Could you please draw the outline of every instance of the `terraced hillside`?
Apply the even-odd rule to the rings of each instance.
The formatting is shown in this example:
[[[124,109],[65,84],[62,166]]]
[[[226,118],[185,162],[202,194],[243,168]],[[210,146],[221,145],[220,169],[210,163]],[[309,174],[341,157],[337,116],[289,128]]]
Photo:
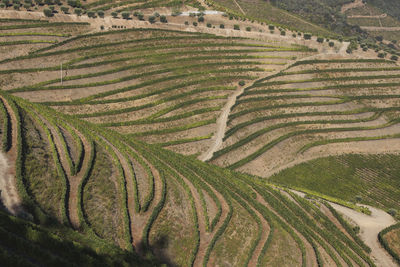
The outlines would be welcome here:
[[[334,208],[324,201],[308,200],[292,192],[267,183],[265,179],[231,170],[266,175],[294,163],[298,152],[304,153],[300,160],[344,150],[336,147],[317,153],[313,151],[328,143],[341,144],[352,141],[374,142],[378,139],[397,140],[397,82],[399,69],[392,61],[342,58],[347,44],[331,48],[326,45],[318,45],[326,60],[319,60],[318,51],[298,44],[301,40],[241,34],[255,38],[224,37],[205,33],[147,28],[139,28],[96,32],[86,24],[62,24],[72,32],[70,38],[57,36],[57,43],[31,47],[31,42],[13,46],[14,55],[8,55],[0,60],[0,127],[1,139],[0,169],[5,169],[0,185],[2,203],[12,213],[42,226],[19,221],[20,227],[12,227],[12,217],[6,216],[0,230],[7,240],[17,236],[20,244],[0,241],[2,263],[13,264],[17,259],[34,266],[51,266],[42,255],[49,255],[63,265],[68,254],[59,254],[41,239],[52,240],[70,233],[78,251],[70,251],[95,264],[110,255],[108,264],[158,264],[155,260],[175,266],[377,266],[380,259],[372,258],[371,250]],[[225,137],[222,149],[213,154],[211,164],[195,159],[214,151],[222,133]],[[21,248],[34,240],[39,239],[32,247],[43,253],[22,253]],[[228,128],[225,133],[225,119],[228,115]],[[25,228],[36,230],[24,235]],[[397,150],[395,141],[389,149]],[[89,249],[78,250],[90,243]],[[291,140],[291,145],[280,145]]]
[[[88,235],[98,236],[128,251],[135,249],[139,254],[150,249],[164,261],[181,265],[219,265],[225,263],[232,265],[295,265],[312,266],[324,263],[328,265],[374,265],[368,255],[369,249],[351,232],[347,233],[325,205],[315,205],[290,193],[286,193],[269,186],[264,186],[261,180],[209,165],[141,142],[87,122],[54,111],[41,104],[35,104],[2,92],[3,109],[6,113],[2,138],[4,147],[8,147],[8,155],[16,158],[16,168],[17,188],[22,201],[15,200],[15,205],[23,204],[24,212],[31,214],[38,222],[50,217],[73,227]],[[279,248],[290,247],[290,251]]]
[[[398,88],[399,67],[391,61],[368,59],[341,59],[336,57],[331,59],[299,61],[278,74],[259,80],[251,86],[247,87],[239,97],[229,117],[227,130],[222,148],[214,154],[211,162],[226,167],[266,177],[277,171],[310,159],[333,154],[361,152],[399,152],[398,139],[400,131],[398,122],[399,102]]]
[[[117,131],[150,143],[156,143],[184,154],[194,154],[205,151],[216,128],[216,120],[230,95],[243,87],[242,83],[250,83],[260,77],[283,68],[288,62],[315,53],[307,48],[295,45],[283,45],[279,43],[268,43],[245,39],[216,37],[208,34],[139,29],[122,31],[114,31],[96,34],[82,35],[70,41],[59,43],[28,56],[3,61],[1,78],[4,90],[27,99],[50,106],[59,111]],[[60,74],[60,63],[63,63],[62,84]],[[39,61],[41,68],[36,67]]]

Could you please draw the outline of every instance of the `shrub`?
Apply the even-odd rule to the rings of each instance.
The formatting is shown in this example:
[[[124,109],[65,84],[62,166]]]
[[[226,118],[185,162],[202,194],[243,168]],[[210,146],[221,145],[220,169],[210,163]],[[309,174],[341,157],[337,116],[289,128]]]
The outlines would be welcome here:
[[[207,23],[207,27],[210,28],[212,27],[212,24],[211,23]]]
[[[375,39],[380,42],[384,41],[383,40],[383,36],[376,36]]]
[[[245,84],[245,83],[242,79],[241,82],[240,80],[238,84],[241,86],[244,86]]]
[[[234,26],[234,30],[240,30],[240,29],[239,25],[235,24]]]
[[[198,21],[199,23],[204,22],[204,18],[205,17],[201,16],[199,18],[198,16]]]
[[[104,25],[101,25],[100,28],[102,30],[104,30]]]
[[[330,47],[334,47],[334,42],[330,41],[329,44]]]
[[[5,8],[7,6],[3,3],[0,3],[0,8]]]
[[[61,6],[61,8],[60,8],[63,13],[68,14],[69,8],[66,6]]]
[[[118,14],[117,12],[112,12],[111,15],[113,18],[117,18]]]
[[[318,37],[317,40],[317,42],[322,43],[324,42],[324,38],[320,37]]]
[[[355,201],[357,202],[361,202],[363,200],[362,196],[358,195],[355,196]]]
[[[97,14],[100,18],[103,18],[104,16],[104,11],[103,10],[99,10],[98,9]]]
[[[150,23],[155,23],[156,19],[156,17],[154,16],[149,16],[148,20],[149,20]]]
[[[54,5],[50,5],[49,8],[54,14],[55,6]]]
[[[77,0],[68,0],[67,3],[69,6],[74,7],[78,7],[78,3]]]
[[[189,22],[188,21],[184,21],[186,22],[183,24],[188,25],[189,25]]]
[[[158,12],[156,12],[152,15],[155,16],[156,18],[161,16],[160,15]]]
[[[269,33],[274,34],[274,31],[272,30],[269,31],[271,32]]]
[[[382,53],[378,53],[378,57],[381,58],[385,58],[385,53],[380,52]]]
[[[390,59],[394,61],[397,61],[398,60],[398,56],[394,55],[392,55]]]
[[[13,7],[15,10],[19,10],[20,9],[20,5],[18,4],[14,4]],[[52,14],[51,15],[52,17]]]
[[[52,17],[53,15],[53,14],[52,10],[51,10],[47,8],[43,10],[44,15],[47,17]]]
[[[298,37],[297,36],[296,33],[293,33],[292,36],[294,38]]]
[[[358,226],[354,226],[352,230],[357,234],[359,234],[360,230],[360,227]]]
[[[137,17],[138,17],[139,20],[144,20],[144,15],[141,13],[139,13]]]
[[[94,18],[96,13],[93,11],[89,11],[88,10],[87,15],[89,18]]]
[[[251,31],[251,27],[246,27],[246,31],[250,31],[249,32]]]
[[[133,16],[137,17],[140,13],[139,11],[134,11]]]
[[[304,39],[306,40],[310,40],[312,36],[311,34],[307,33],[304,34]]]
[[[273,25],[269,25],[268,28],[270,30],[274,30],[275,28],[275,26]]]
[[[26,10],[29,10],[31,8],[31,4],[25,4],[23,5]],[[4,8],[4,4],[2,4],[3,6]],[[1,7],[1,3],[0,5]]]
[[[82,14],[82,9],[80,8],[75,8],[74,11],[75,14],[79,16]]]
[[[160,17],[160,22],[165,23],[167,23],[167,19],[166,16],[162,15]]]
[[[197,26],[199,24],[197,22],[193,22],[193,26]]]
[[[285,37],[286,33],[285,31],[281,31],[280,33],[283,37],[284,35]]]
[[[122,12],[121,15],[123,19],[129,19],[130,17],[130,13],[125,11],[126,12]]]
[[[368,47],[366,46],[361,49],[364,51],[364,52],[368,50]]]
[[[53,1],[51,0],[44,0],[44,3],[47,5],[52,5],[53,3]],[[12,1],[15,3],[16,3],[16,1]],[[19,4],[19,1],[18,2]]]
[[[197,15],[194,13],[190,12],[189,15],[191,17],[195,17]]]
[[[397,211],[394,209],[392,208],[388,210],[388,214],[389,214],[394,217],[397,215]]]
[[[61,0],[55,0],[54,3],[60,6],[62,5],[62,4]]]
[[[220,24],[219,28],[220,27],[222,29],[226,28],[225,27],[224,24]]]

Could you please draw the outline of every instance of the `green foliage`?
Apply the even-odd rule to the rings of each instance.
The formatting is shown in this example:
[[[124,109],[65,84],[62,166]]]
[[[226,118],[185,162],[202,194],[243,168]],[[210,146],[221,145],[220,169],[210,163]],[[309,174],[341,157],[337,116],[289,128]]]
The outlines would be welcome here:
[[[44,9],[43,12],[46,17],[52,17],[53,15],[53,14],[52,10],[48,9]]]
[[[121,13],[122,18],[125,19],[129,19],[130,17],[130,13],[125,11]]]
[[[378,236],[378,239],[381,244],[389,253],[396,261],[398,263],[400,263],[400,255],[397,254],[392,248],[385,238],[385,235],[391,231],[400,229],[400,223],[393,225],[381,231]]]
[[[234,25],[234,30],[240,30],[240,26],[237,24]]]

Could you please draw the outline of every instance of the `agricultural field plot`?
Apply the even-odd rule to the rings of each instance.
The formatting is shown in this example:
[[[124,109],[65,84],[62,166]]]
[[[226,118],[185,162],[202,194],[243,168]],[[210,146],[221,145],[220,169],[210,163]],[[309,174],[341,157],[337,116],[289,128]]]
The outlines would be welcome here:
[[[59,22],[55,23],[44,20],[6,19],[0,18],[0,60],[26,55],[35,51],[63,41],[72,35],[88,32],[88,24],[82,23],[67,23]]]
[[[381,36],[386,40],[392,41],[393,40],[399,40],[400,30],[399,31],[400,22],[397,18],[390,15],[386,13],[380,9],[370,4],[365,4],[365,5],[347,10],[345,13],[347,17],[348,22],[353,25],[357,25],[368,32],[372,36],[376,37]]]
[[[274,256],[274,262],[287,266],[299,265],[312,266],[332,263],[341,265],[375,266],[369,255],[369,249],[353,232],[349,232],[337,221],[328,219],[334,217],[324,204],[316,205],[289,192],[282,191],[270,186],[266,186],[262,180],[198,161],[125,136],[111,130],[56,112],[44,105],[30,102],[2,91],[1,98],[5,111],[8,115],[4,119],[13,134],[1,140],[16,159],[17,188],[22,200],[24,213],[40,222],[48,220],[58,221],[79,230],[86,238],[99,241],[99,237],[110,246],[116,246],[125,249],[127,256],[134,255],[134,250],[141,256],[153,252],[160,261],[171,264],[204,266],[222,263],[233,265],[265,266]],[[40,134],[50,148],[48,158],[59,176],[45,179],[56,181],[61,200],[58,212],[54,213],[51,208],[44,205],[37,205],[37,199],[46,197],[42,192],[30,190],[28,181],[24,177],[24,143],[28,141],[26,131]],[[1,258],[11,262],[17,255],[11,252]],[[293,251],[289,257],[281,247],[290,247]],[[48,262],[36,255],[37,262]],[[11,230],[4,235],[13,235]],[[182,250],[182,241],[187,248]],[[0,246],[11,246],[1,242]],[[22,260],[29,260],[29,255]]]
[[[229,116],[227,128],[221,149],[214,154],[210,162],[222,166],[266,177],[277,171],[318,156],[353,152],[380,153],[387,149],[396,153],[400,148],[396,145],[389,148],[379,145],[380,140],[386,140],[391,144],[396,144],[400,135],[399,120],[400,67],[390,61],[370,59],[328,59],[320,60],[299,61],[280,73],[260,80],[245,89],[243,94],[239,96]]]
[[[387,250],[393,257],[397,262],[398,263],[400,263],[400,224],[396,224],[383,230],[379,235],[379,239],[383,247],[385,247]]]
[[[399,154],[393,154],[365,155],[355,154],[334,156],[312,160],[282,171],[270,177],[270,181],[309,192],[316,192],[334,198],[356,203],[358,202],[383,209],[389,212],[400,210],[400,206],[398,200],[400,196],[398,173],[399,173]]]
[[[86,35],[45,48],[35,54],[3,62],[1,80],[7,92],[50,106],[59,111],[140,139],[149,143],[156,143],[183,154],[197,154],[205,151],[215,130],[216,120],[230,95],[244,86],[269,73],[282,69],[290,61],[314,54],[310,49],[297,45],[262,42],[248,39],[219,37],[207,34],[203,34],[157,30],[134,29]],[[62,85],[60,74],[62,62],[62,80]],[[40,68],[34,67],[41,61]]]

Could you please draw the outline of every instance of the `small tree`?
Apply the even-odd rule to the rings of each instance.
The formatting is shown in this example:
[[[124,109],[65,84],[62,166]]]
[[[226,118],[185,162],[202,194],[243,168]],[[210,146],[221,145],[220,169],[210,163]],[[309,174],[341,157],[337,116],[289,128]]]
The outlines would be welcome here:
[[[4,2],[0,3],[0,8],[5,8],[7,6],[3,3]]]
[[[251,27],[246,27],[246,31],[250,32],[251,31]]]
[[[324,42],[324,38],[320,37],[318,37],[317,40],[317,42],[322,43]]]
[[[378,53],[378,57],[381,58],[385,58],[385,53],[380,52],[382,53]]]
[[[155,16],[156,18],[161,16],[160,15],[158,12],[156,12],[152,15]]]
[[[307,33],[304,34],[304,39],[306,40],[310,40],[312,36],[311,34]]]
[[[103,10],[99,10],[98,9],[97,14],[100,18],[104,18],[104,11]]]
[[[296,38],[297,36],[296,32],[295,34],[294,32],[292,35],[293,38]]]
[[[197,22],[193,22],[193,26],[196,26],[194,27],[198,26],[198,23]]]
[[[25,3],[24,6],[25,9],[29,11],[31,7],[31,4],[29,4]],[[4,4],[2,4],[3,6],[4,8]]]
[[[287,35],[285,34],[287,33],[283,30],[279,32],[281,33],[280,34],[283,36]]]
[[[226,28],[225,27],[224,24],[220,24],[219,28],[220,27],[222,29]]]
[[[20,8],[20,4],[14,4],[13,7],[15,10],[19,10]]]
[[[79,16],[81,16],[82,12],[82,9],[80,8],[75,8],[74,11],[75,14]]]
[[[212,24],[211,23],[207,23],[207,27],[210,28],[212,27]]]
[[[112,12],[111,15],[113,18],[117,18],[118,14],[117,12]]]
[[[198,21],[199,23],[204,22],[204,18],[205,17],[201,16],[199,18],[198,16]]]
[[[394,217],[397,215],[397,211],[394,209],[392,208],[388,210],[388,214],[389,214]]]
[[[121,15],[123,19],[129,19],[130,17],[130,13],[125,11],[126,12],[122,12]]]
[[[334,42],[332,41],[330,41],[329,44],[330,47],[334,47]]]
[[[149,19],[149,22],[153,24],[154,22],[155,24],[156,18],[155,16],[149,16],[148,21]]]
[[[61,8],[60,8],[63,13],[68,14],[69,8],[65,6],[61,6]]]
[[[62,4],[61,0],[55,0],[54,3],[60,6],[62,5]]]
[[[361,202],[362,200],[362,196],[358,195],[356,195],[355,198],[356,202]]]
[[[189,25],[189,22],[188,21],[184,21],[186,22],[183,24],[188,25]]]
[[[168,22],[166,16],[165,15],[161,15],[160,18],[160,22],[165,23],[167,23]]]
[[[268,26],[269,30],[274,30],[275,28],[275,26],[274,25],[270,25]]]
[[[240,80],[238,84],[241,86],[244,86],[245,85],[245,81],[241,80],[241,82]]]
[[[87,14],[89,18],[94,18],[96,13],[93,11],[88,11]]]
[[[234,30],[240,30],[240,26],[236,24],[234,26]]]
[[[51,9],[46,8],[46,9],[43,10],[44,15],[47,17],[52,17],[53,15],[53,13]]]
[[[397,61],[398,60],[398,56],[396,55],[392,55],[390,59],[393,61]]]

